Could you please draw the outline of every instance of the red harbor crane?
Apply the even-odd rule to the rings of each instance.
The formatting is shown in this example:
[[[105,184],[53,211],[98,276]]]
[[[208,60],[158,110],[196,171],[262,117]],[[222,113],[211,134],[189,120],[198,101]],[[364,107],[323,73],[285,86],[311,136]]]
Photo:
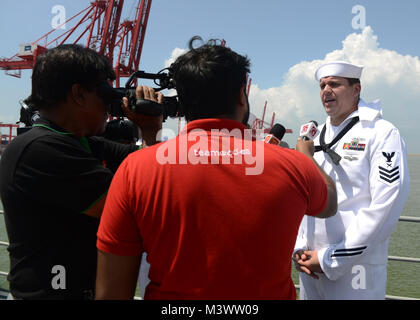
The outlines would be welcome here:
[[[120,23],[124,0],[94,0],[89,6],[73,16],[32,43],[20,45],[18,53],[10,58],[0,59],[0,69],[5,70],[6,74],[17,77],[21,77],[21,71],[25,69],[32,69],[38,56],[50,48],[66,43],[77,43],[93,49],[99,53],[105,55],[113,66],[117,76],[116,87],[120,85],[120,77],[127,77],[132,73],[138,70],[152,0],[138,0],[134,20],[125,20]],[[64,31],[59,28],[64,24],[73,26]],[[114,65],[114,53],[118,47],[117,58]]]

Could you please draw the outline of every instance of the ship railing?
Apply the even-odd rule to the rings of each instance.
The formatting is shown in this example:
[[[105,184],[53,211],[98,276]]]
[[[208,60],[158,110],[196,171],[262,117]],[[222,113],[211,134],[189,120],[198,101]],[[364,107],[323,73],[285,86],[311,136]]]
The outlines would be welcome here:
[[[420,258],[409,257],[393,256],[388,256],[388,260],[391,261],[396,261],[414,263],[420,263]],[[399,221],[402,222],[407,222],[420,223],[420,217],[404,216],[400,216]],[[389,300],[420,300],[420,296],[419,298],[415,298],[400,296],[386,295],[386,299]],[[0,241],[0,246],[7,246],[10,244],[9,243],[2,241]],[[8,276],[8,273],[0,270],[0,276]],[[295,285],[296,289],[299,289],[299,285]],[[2,210],[0,210],[0,214],[4,214]],[[140,299],[142,298],[136,297],[134,298],[136,299]]]

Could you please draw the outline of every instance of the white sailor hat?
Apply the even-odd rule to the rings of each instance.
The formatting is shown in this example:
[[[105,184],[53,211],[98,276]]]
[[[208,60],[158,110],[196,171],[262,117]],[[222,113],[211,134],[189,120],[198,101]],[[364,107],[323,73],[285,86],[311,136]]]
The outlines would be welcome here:
[[[330,76],[337,76],[347,78],[353,78],[360,79],[363,68],[363,66],[354,65],[347,62],[341,61],[332,61],[326,63],[322,65],[316,70],[315,75],[316,80],[319,82],[322,78]]]

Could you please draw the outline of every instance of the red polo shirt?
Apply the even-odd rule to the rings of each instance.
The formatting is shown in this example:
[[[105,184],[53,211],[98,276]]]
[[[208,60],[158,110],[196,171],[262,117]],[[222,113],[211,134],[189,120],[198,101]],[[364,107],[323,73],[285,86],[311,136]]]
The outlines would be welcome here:
[[[315,165],[304,155],[296,151],[242,137],[245,128],[240,122],[224,119],[205,119],[191,122],[175,139],[138,151],[127,157],[119,168],[111,184],[98,233],[97,246],[99,250],[117,255],[140,255],[143,251],[147,252],[150,265],[149,277],[151,281],[146,290],[145,299],[296,299],[295,290],[291,277],[291,257],[299,225],[304,214],[317,215],[323,210],[327,202],[327,189],[323,179]],[[257,168],[251,175],[248,169]]]

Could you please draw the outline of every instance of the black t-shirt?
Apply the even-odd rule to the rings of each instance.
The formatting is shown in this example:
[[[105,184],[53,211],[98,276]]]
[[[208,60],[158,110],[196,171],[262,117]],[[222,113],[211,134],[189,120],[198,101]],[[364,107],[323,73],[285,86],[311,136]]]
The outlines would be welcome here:
[[[45,119],[39,119],[32,129],[16,137],[5,150],[2,156],[0,166],[0,195],[3,203],[5,222],[10,244],[8,248],[11,266],[8,278],[11,292],[15,298],[30,299],[83,299],[85,291],[94,289],[96,269],[96,234],[99,220],[83,213],[107,193],[113,174],[109,167],[116,169],[128,154],[138,149],[137,145],[124,145],[98,137],[84,138],[80,139]]]

